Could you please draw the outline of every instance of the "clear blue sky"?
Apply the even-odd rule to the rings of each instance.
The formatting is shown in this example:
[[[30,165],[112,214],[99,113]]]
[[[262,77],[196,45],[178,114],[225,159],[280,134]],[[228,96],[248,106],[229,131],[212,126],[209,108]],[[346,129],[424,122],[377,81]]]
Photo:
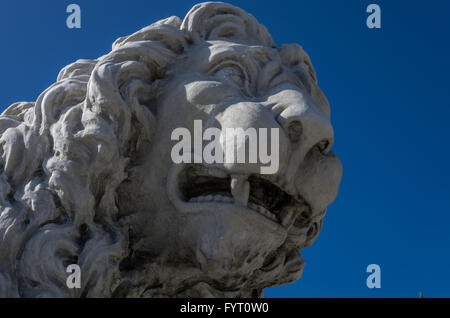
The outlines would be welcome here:
[[[322,232],[313,246],[302,252],[307,263],[303,278],[294,284],[265,290],[268,297],[417,297],[422,290],[425,297],[450,297],[450,215],[449,211],[450,177],[449,149],[450,125],[449,81],[450,67],[450,0],[413,1],[349,0],[285,0],[256,1],[229,1],[251,13],[268,28],[277,44],[296,42],[301,44],[310,55],[317,72],[320,85],[330,101],[336,137],[335,150],[343,162],[344,172],[339,196],[328,210]],[[80,58],[95,58],[108,52],[115,38],[129,34],[159,19],[174,15],[183,17],[196,1],[140,1],[136,0],[116,1],[84,0],[62,1],[18,1],[6,0],[1,3],[0,18],[1,47],[0,52],[0,106],[2,110],[15,101],[35,100],[42,91],[54,82],[60,68]],[[66,6],[71,3],[80,4],[82,11],[82,29],[70,30],[65,26]],[[366,28],[366,6],[371,3],[380,4],[382,28],[378,30]],[[381,289],[366,288],[366,266],[372,263],[381,265]]]

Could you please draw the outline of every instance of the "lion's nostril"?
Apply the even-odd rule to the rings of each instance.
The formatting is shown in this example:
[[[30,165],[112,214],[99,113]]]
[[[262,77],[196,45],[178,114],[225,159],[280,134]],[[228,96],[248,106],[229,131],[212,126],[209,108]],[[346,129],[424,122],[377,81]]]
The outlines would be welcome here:
[[[299,121],[295,120],[288,124],[287,131],[290,141],[294,143],[295,143],[299,142],[303,131],[301,123]]]
[[[330,151],[331,147],[331,142],[328,140],[323,140],[319,142],[312,148],[314,148],[318,149],[319,152],[325,155]]]
[[[310,240],[314,240],[317,235],[318,234],[320,230],[320,226],[319,222],[313,222],[310,226],[307,232],[307,239]]]

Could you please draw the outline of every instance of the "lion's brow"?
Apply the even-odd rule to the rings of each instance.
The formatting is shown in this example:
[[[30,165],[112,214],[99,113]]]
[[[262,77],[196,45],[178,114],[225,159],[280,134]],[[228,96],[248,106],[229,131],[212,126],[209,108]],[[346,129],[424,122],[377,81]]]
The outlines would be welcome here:
[[[231,51],[228,45],[226,50],[216,49],[211,51],[209,62],[204,73],[209,73],[214,69],[223,63],[230,62],[238,63],[246,72],[251,85],[258,90],[263,90],[268,89],[275,77],[279,76],[283,71],[281,57],[275,49],[263,46],[255,46],[233,45]]]

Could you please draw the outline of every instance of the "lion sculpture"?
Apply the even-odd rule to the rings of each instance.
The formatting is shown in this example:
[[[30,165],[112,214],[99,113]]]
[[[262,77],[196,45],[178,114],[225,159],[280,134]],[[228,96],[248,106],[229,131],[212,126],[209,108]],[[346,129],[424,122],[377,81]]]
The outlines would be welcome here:
[[[208,2],[195,5],[183,20],[173,17],[159,21],[129,36],[122,37],[114,42],[111,52],[97,59],[78,60],[62,69],[55,83],[43,92],[36,101],[15,103],[5,110],[0,117],[1,170],[0,183],[0,297],[262,297],[264,288],[290,283],[300,278],[304,265],[300,250],[311,245],[321,229],[326,208],[336,197],[342,173],[340,161],[330,149],[333,143],[329,104],[317,84],[316,75],[309,57],[298,44],[276,46],[265,28],[251,15],[239,8],[225,3]],[[176,164],[171,160],[172,132],[179,126],[191,130],[195,119],[201,120],[209,127],[256,127],[279,128],[279,170],[274,174],[261,174],[251,165]],[[81,287],[67,288],[67,266],[77,263],[81,274]]]

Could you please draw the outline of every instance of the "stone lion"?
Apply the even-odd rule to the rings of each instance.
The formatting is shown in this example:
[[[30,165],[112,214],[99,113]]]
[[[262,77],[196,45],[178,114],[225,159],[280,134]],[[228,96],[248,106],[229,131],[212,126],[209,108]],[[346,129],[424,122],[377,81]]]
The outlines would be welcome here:
[[[79,60],[61,70],[56,82],[42,93],[35,102],[14,103],[0,115],[1,170],[0,183],[0,297],[263,297],[263,288],[290,283],[300,278],[305,264],[299,250],[311,245],[321,229],[326,207],[336,198],[342,170],[339,160],[330,149],[333,143],[329,104],[317,84],[315,71],[307,54],[296,44],[276,46],[265,28],[250,14],[229,4],[209,2],[195,5],[182,21],[177,17],[166,18],[114,42],[111,52],[95,60]],[[194,119],[199,119],[211,127],[280,127],[280,161],[277,173],[262,175],[255,168],[260,164],[175,164],[171,159],[172,133],[177,126],[192,129]],[[81,288],[68,288],[66,267],[76,263],[81,270]]]

